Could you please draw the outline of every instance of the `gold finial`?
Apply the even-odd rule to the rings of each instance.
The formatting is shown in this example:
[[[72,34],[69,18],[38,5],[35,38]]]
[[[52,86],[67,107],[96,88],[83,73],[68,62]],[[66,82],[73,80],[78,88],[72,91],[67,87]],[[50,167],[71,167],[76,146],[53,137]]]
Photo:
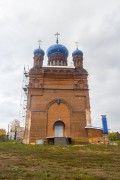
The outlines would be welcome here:
[[[78,46],[79,42],[75,42],[76,44],[76,49],[78,49]]]
[[[39,44],[39,49],[42,41],[40,40],[39,40],[37,41]]]
[[[58,32],[55,34],[56,38],[56,42],[58,45],[59,42],[58,37],[60,34]]]

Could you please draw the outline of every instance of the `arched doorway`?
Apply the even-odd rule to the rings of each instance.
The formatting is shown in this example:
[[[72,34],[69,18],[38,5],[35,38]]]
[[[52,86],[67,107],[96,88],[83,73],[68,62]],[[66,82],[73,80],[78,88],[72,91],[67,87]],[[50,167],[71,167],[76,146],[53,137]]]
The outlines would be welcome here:
[[[60,120],[56,121],[54,124],[54,128],[53,126],[54,130],[54,136],[57,137],[63,137],[64,135],[64,130],[65,126],[64,122],[63,122]]]
[[[54,103],[49,106],[48,112],[48,116],[47,131],[47,137],[64,136],[70,137],[70,110],[68,106],[64,103],[61,102],[59,105],[57,102]]]

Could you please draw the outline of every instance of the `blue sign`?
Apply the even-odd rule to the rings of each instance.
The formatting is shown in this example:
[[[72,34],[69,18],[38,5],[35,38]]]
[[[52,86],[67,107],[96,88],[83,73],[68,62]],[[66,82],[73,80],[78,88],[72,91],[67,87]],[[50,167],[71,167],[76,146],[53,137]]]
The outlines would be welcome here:
[[[102,120],[103,132],[104,134],[108,134],[108,130],[107,121],[106,115],[100,115],[102,116]]]
[[[57,104],[60,104],[60,99],[57,99]]]

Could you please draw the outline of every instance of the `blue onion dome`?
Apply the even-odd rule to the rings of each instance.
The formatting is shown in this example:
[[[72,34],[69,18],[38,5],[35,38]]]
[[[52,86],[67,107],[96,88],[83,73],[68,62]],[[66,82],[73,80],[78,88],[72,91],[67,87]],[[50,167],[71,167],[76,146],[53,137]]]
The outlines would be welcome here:
[[[40,55],[44,56],[45,55],[44,51],[40,48],[36,49],[35,49],[33,53],[35,55],[33,56]]]
[[[83,52],[77,48],[74,52],[73,50],[72,56],[74,56],[79,55],[83,57]]]
[[[55,44],[51,46],[50,46],[47,51],[47,55],[48,57],[55,54],[61,54],[67,57],[68,57],[69,52],[68,51],[66,47],[60,44]]]

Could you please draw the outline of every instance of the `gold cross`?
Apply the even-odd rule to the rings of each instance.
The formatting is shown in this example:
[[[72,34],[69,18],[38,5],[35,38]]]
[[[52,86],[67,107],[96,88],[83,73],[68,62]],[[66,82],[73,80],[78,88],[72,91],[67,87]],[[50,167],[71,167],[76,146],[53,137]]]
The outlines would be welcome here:
[[[78,46],[79,42],[75,42],[76,43],[76,47],[78,50]]]
[[[39,40],[37,41],[39,44],[39,49],[42,41],[40,40]]]
[[[59,42],[58,37],[60,34],[58,32],[55,34],[56,38],[56,42],[58,45]]]

